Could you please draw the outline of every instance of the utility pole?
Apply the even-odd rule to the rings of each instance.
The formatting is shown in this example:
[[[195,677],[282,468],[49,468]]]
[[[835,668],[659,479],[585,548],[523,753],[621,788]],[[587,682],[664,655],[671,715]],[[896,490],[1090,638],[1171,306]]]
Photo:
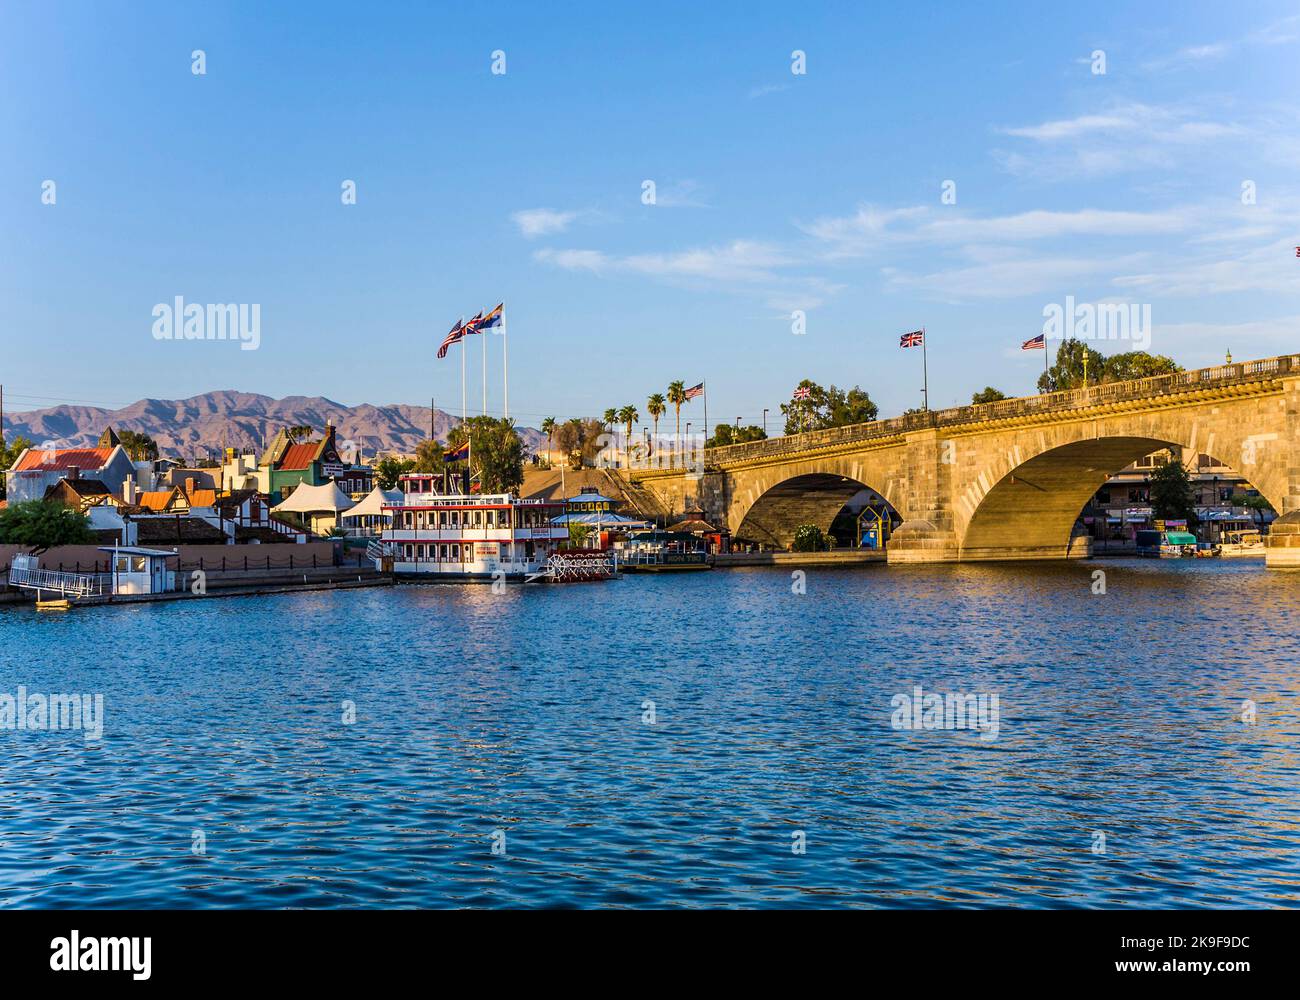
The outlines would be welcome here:
[[[435,423],[436,416],[435,401],[434,397],[431,397],[430,431],[430,440],[435,442],[436,438]]]
[[[769,411],[768,408],[764,408],[762,412],[763,412],[763,426],[764,438],[768,437],[767,436],[767,416]]]

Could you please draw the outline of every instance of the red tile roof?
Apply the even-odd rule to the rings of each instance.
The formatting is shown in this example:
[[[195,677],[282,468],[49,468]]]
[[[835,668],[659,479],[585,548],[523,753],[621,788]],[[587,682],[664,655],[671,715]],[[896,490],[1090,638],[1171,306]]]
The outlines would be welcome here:
[[[311,442],[294,444],[287,449],[279,465],[280,470],[294,471],[307,469],[315,458],[322,442]]]
[[[40,471],[66,470],[74,467],[84,470],[99,470],[109,461],[113,448],[77,449],[44,449],[33,447],[28,449],[16,467],[15,471]]]
[[[153,511],[160,512],[166,511],[173,498],[179,496],[179,490],[173,488],[166,491],[149,491],[141,492],[137,498],[139,505]]]

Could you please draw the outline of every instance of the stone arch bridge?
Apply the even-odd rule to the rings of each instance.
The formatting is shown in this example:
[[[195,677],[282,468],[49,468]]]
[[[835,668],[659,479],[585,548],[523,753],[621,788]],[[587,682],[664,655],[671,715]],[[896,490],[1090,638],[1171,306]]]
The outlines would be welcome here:
[[[1145,455],[1167,447],[1216,456],[1244,476],[1280,513],[1271,544],[1283,544],[1292,533],[1300,558],[1300,355],[1260,360],[1026,398],[948,409],[707,450],[702,473],[689,474],[678,468],[633,470],[629,477],[670,511],[699,506],[715,524],[725,524],[736,538],[784,550],[798,525],[811,522],[826,531],[847,500],[864,487],[880,493],[904,518],[887,547],[890,562],[928,562],[1066,558],[1088,554],[1087,539],[1072,539],[1072,529],[1084,505],[1108,477]]]

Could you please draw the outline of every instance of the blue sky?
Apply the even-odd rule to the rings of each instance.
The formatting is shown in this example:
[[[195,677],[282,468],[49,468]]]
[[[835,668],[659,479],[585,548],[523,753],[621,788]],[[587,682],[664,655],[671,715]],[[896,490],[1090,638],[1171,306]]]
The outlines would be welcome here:
[[[1300,350],[1300,109],[1300,11],[1289,3],[1144,5],[761,3],[337,5],[6,3],[0,9],[0,304],[7,409],[86,401],[110,405],[224,389],[358,401],[460,404],[460,359],[433,360],[441,336],[457,317],[505,299],[510,327],[511,413],[526,424],[644,401],[674,378],[708,381],[710,420],[757,422],[803,378],[867,388],[887,417],[919,403],[920,356],[897,347],[900,332],[927,327],[932,406],[953,405],[989,383],[1015,395],[1031,393],[1043,356],[1019,351],[1050,303],[1118,301],[1152,305],[1152,349],[1191,367]],[[152,308],[180,294],[189,302],[261,304],[261,348],[154,340]],[[501,411],[499,339],[491,339],[489,411]],[[469,355],[471,413],[481,406],[478,343]],[[340,203],[344,179],[357,182],[357,205]],[[57,204],[41,204],[43,181],[56,181]],[[191,73],[192,50],[205,51],[206,75]],[[643,181],[655,181],[658,204],[642,204]],[[806,335],[791,333],[792,311],[806,313]],[[505,75],[490,72],[494,49],[506,52]],[[793,50],[806,52],[806,74],[791,73]],[[940,201],[946,180],[956,182],[956,204]],[[1093,51],[1105,52],[1105,74],[1093,73]]]

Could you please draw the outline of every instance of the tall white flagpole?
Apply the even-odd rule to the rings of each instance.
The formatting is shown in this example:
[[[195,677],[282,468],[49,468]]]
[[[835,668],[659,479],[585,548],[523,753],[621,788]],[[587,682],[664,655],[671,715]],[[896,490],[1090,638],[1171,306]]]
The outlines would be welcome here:
[[[503,306],[501,320],[503,343],[503,416],[508,419],[508,333],[506,319]]]
[[[465,353],[467,345],[466,342],[466,337],[463,331],[464,322],[462,314],[461,321],[462,334],[460,340],[462,347],[461,353],[462,357],[462,423],[464,423],[466,416],[466,368]]]
[[[487,415],[487,356],[486,331],[479,330],[479,334],[483,340],[482,363],[483,361],[482,376],[482,388],[483,392],[482,413],[483,417]]]

